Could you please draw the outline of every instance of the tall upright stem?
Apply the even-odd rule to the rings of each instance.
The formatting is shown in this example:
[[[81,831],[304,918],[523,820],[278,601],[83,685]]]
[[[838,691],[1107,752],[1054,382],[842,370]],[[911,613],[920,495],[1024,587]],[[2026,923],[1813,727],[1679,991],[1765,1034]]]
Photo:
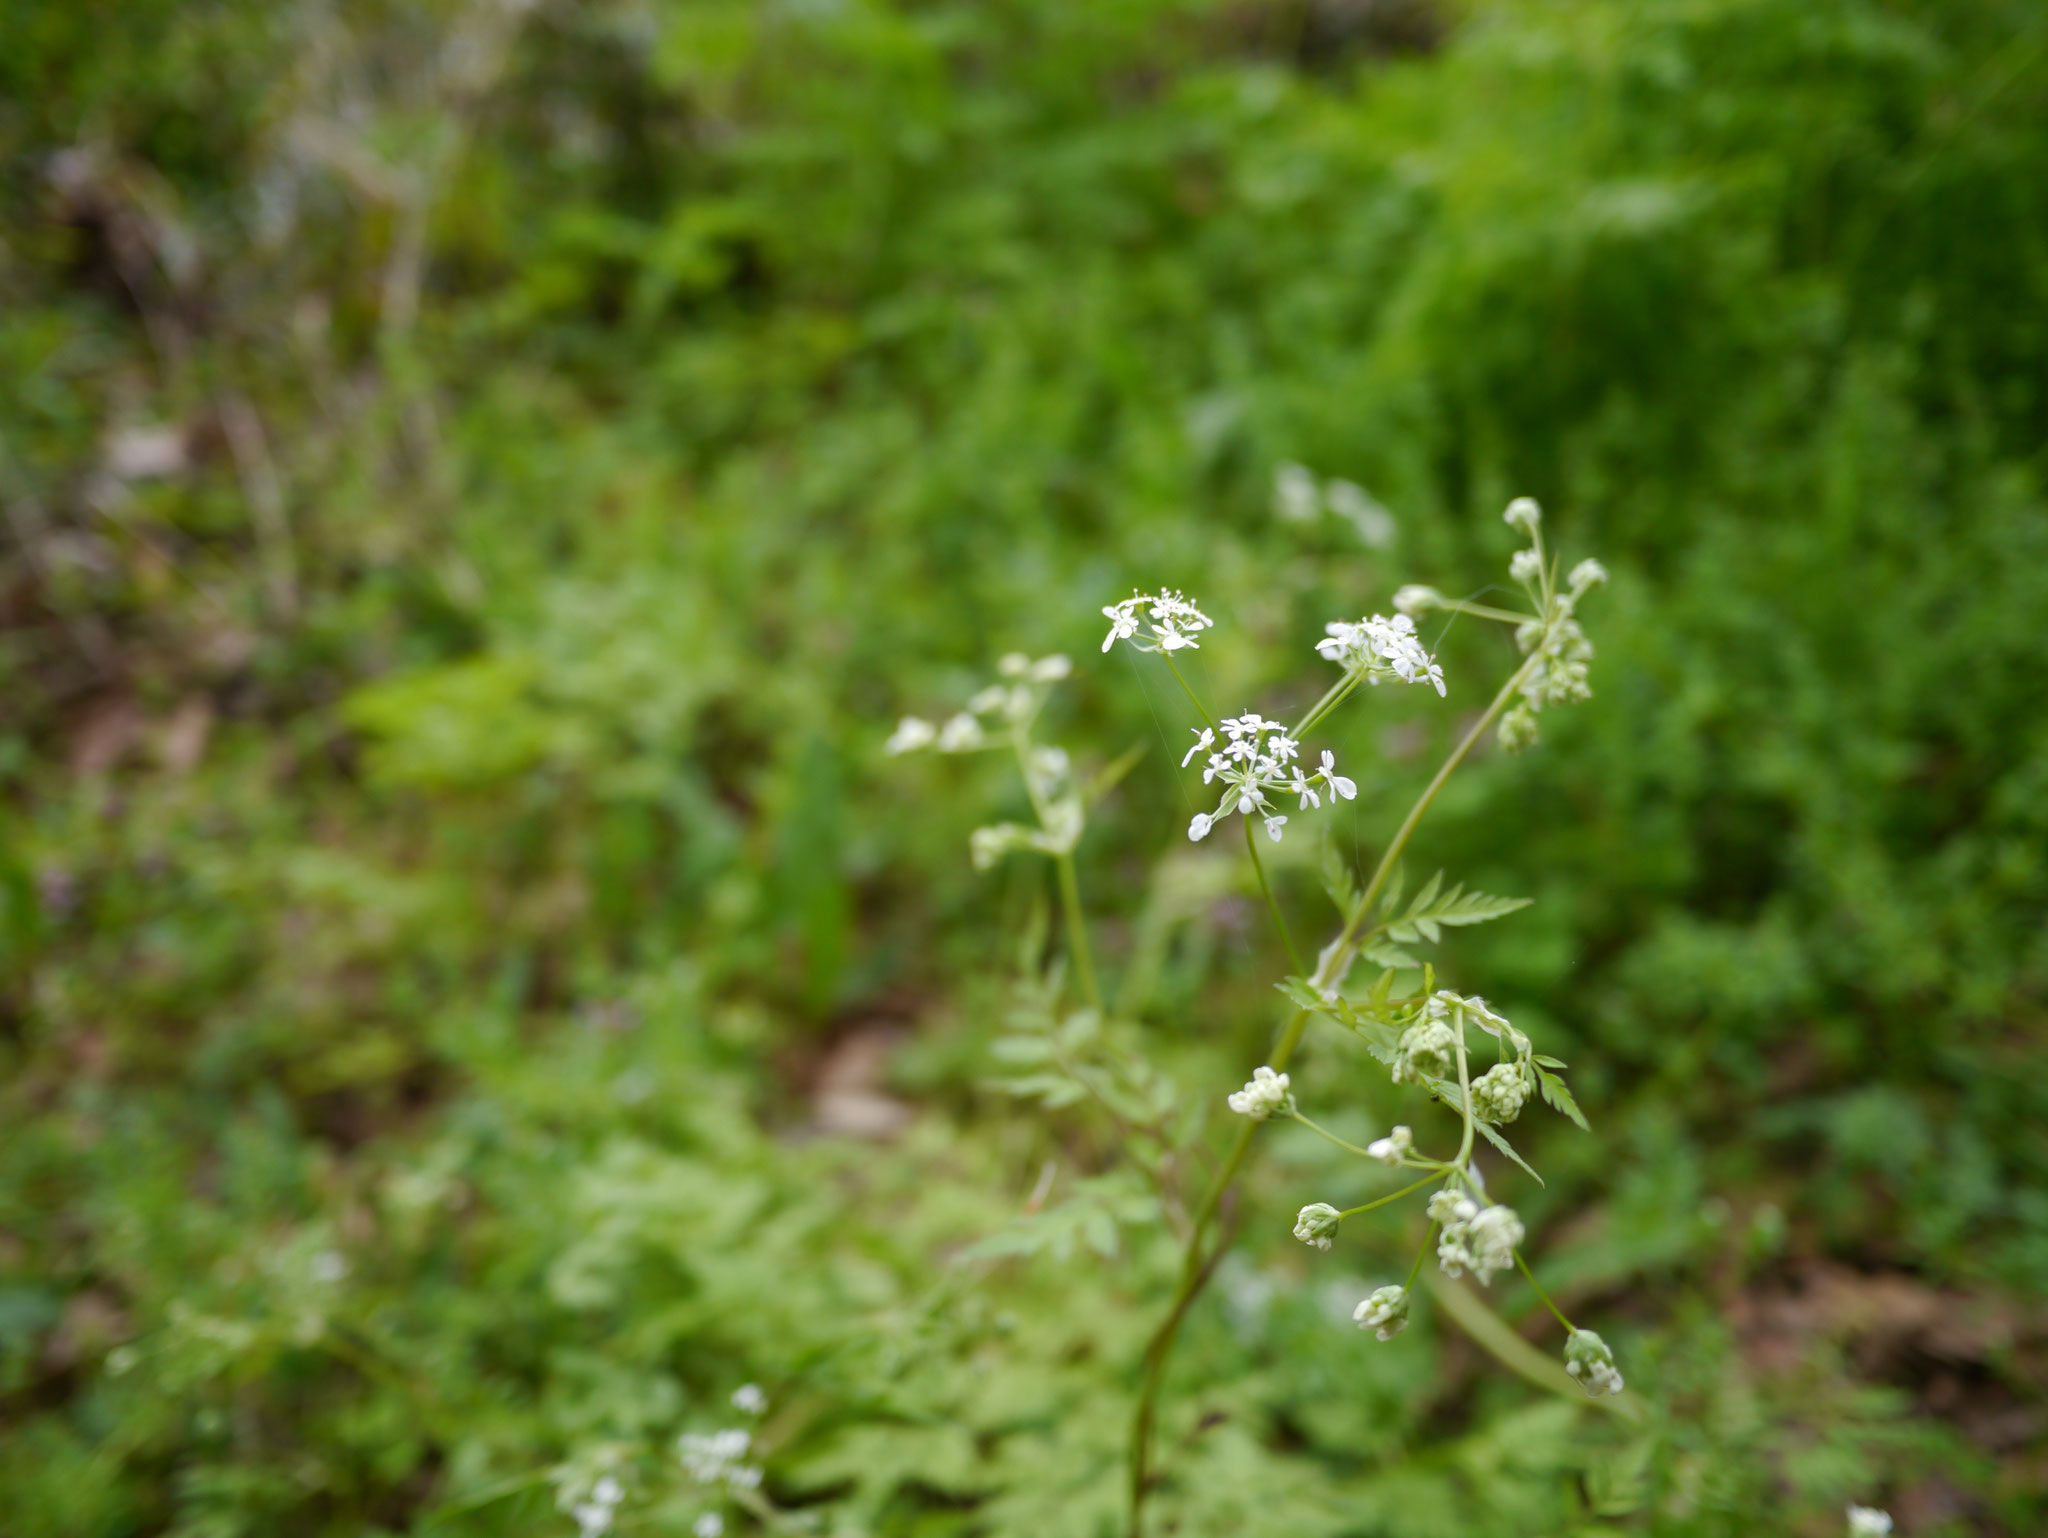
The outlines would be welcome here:
[[[1247,1157],[1256,1124],[1248,1119],[1239,1126],[1226,1161],[1209,1188],[1188,1232],[1180,1285],[1168,1313],[1147,1346],[1128,1453],[1129,1481],[1129,1538],[1143,1538],[1144,1505],[1151,1488],[1151,1449],[1162,1377],[1183,1320],[1227,1247],[1227,1235],[1205,1254],[1203,1244],[1209,1224]],[[1310,982],[1318,989],[1336,987],[1347,969],[1358,934],[1403,850],[1444,784],[1506,707],[1534,665],[1538,652],[1522,664],[1501,688],[1480,718],[1468,729],[1418,797],[1391,840],[1339,938],[1325,953]],[[1283,1072],[1305,1029],[1309,1012],[1297,1008],[1286,1022],[1269,1058],[1269,1066]]]
[[[1056,859],[1062,903],[1067,927],[1069,949],[1073,957],[1077,976],[1085,999],[1098,1015],[1105,1014],[1105,1006],[1093,960],[1079,890],[1076,868],[1070,852],[1062,852]]]

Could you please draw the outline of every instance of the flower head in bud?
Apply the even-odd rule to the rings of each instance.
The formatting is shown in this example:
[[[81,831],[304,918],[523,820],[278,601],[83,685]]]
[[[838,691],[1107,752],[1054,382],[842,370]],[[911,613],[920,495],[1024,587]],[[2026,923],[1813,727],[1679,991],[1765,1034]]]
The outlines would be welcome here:
[[[1293,1104],[1289,1091],[1290,1077],[1284,1073],[1277,1073],[1268,1065],[1254,1069],[1253,1077],[1242,1090],[1227,1097],[1228,1106],[1233,1112],[1244,1115],[1255,1121],[1263,1121],[1275,1113],[1292,1114]]]
[[[1503,515],[1505,523],[1532,534],[1536,531],[1541,519],[1540,507],[1532,497],[1518,497],[1510,502]]]
[[[1376,1140],[1368,1145],[1367,1154],[1390,1167],[1399,1167],[1412,1147],[1413,1137],[1411,1129],[1404,1125],[1396,1125],[1387,1136]]]
[[[1410,584],[1397,589],[1392,602],[1398,613],[1410,617],[1444,605],[1445,601],[1442,594],[1434,588],[1426,585]]]
[[[1420,1081],[1426,1074],[1442,1078],[1449,1074],[1456,1041],[1452,1028],[1445,1020],[1426,1018],[1405,1030],[1399,1039],[1391,1069],[1393,1083]]]
[[[1340,1213],[1327,1203],[1312,1203],[1301,1208],[1293,1232],[1294,1237],[1320,1250],[1327,1252],[1338,1229]]]
[[[1510,574],[1516,581],[1528,584],[1536,583],[1540,578],[1542,570],[1541,558],[1533,548],[1516,551],[1510,561]]]
[[[1885,1538],[1893,1531],[1893,1521],[1888,1512],[1851,1503],[1846,1508],[1849,1538]]]
[[[921,718],[905,716],[899,723],[895,731],[886,742],[885,751],[893,756],[923,749],[933,744],[938,734],[932,723]]]
[[[1393,1285],[1381,1287],[1359,1303],[1354,1310],[1353,1318],[1360,1328],[1374,1330],[1378,1339],[1384,1342],[1392,1338],[1407,1327],[1409,1316],[1409,1294],[1404,1286]]]
[[[1480,1121],[1502,1125],[1516,1119],[1529,1093],[1528,1076],[1520,1063],[1501,1063],[1488,1070],[1471,1084],[1471,1102],[1473,1113]]]
[[[1513,1210],[1501,1205],[1482,1206],[1472,1195],[1445,1188],[1432,1197],[1427,1209],[1429,1217],[1442,1227],[1438,1250],[1440,1267],[1453,1280],[1469,1268],[1482,1285],[1490,1283],[1491,1275],[1514,1264],[1514,1252],[1525,1236],[1525,1228]]]
[[[1568,1338],[1565,1350],[1566,1372],[1584,1387],[1590,1398],[1622,1393],[1624,1386],[1623,1376],[1616,1368],[1612,1350],[1596,1332],[1574,1329]]]
[[[1588,558],[1581,561],[1573,568],[1568,577],[1568,586],[1571,594],[1575,599],[1592,587],[1605,584],[1608,580],[1608,572],[1597,559]]]
[[[1533,744],[1538,739],[1539,729],[1535,713],[1525,701],[1509,709],[1501,718],[1497,733],[1497,740],[1503,750],[1512,753],[1518,752]]]

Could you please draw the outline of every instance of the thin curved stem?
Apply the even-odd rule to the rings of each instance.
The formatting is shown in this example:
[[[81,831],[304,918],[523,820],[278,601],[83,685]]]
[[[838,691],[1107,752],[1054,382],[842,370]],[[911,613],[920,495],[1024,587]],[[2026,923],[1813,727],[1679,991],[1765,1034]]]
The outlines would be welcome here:
[[[1460,1148],[1453,1164],[1460,1170],[1467,1168],[1475,1137],[1475,1125],[1472,1111],[1468,1060],[1462,1018],[1458,1023],[1456,1044],[1462,1112],[1464,1125]]]
[[[1422,1244],[1418,1250],[1410,1271],[1403,1287],[1412,1290],[1424,1259],[1430,1248],[1430,1243],[1440,1225],[1433,1221],[1427,1227]]]
[[[1093,959],[1080,897],[1077,874],[1071,852],[1063,852],[1056,857],[1062,904],[1066,921],[1069,948],[1073,956],[1078,979],[1085,999],[1098,1015],[1107,1014]]]
[[[1147,1346],[1147,1367],[1135,1412],[1130,1451],[1130,1538],[1143,1538],[1143,1504],[1149,1491],[1151,1441],[1162,1374],[1186,1312],[1211,1275],[1224,1247],[1221,1242],[1204,1258],[1200,1247],[1208,1225],[1247,1157],[1256,1124],[1247,1121],[1240,1128],[1227,1158],[1198,1209],[1188,1238],[1182,1283],[1166,1317]],[[1360,929],[1412,835],[1442,787],[1511,700],[1537,660],[1532,655],[1511,675],[1478,720],[1467,730],[1413,804],[1378,863],[1363,896],[1336,943],[1327,950],[1310,982],[1319,989],[1333,986],[1347,968]],[[1268,1061],[1275,1070],[1283,1072],[1306,1027],[1308,1011],[1296,1009],[1283,1028]],[[1211,719],[1168,656],[1168,665],[1205,720]]]
[[[1171,672],[1196,709],[1198,713],[1212,732],[1220,729],[1216,720],[1190,686],[1174,661],[1170,652],[1162,651],[1160,654]]]
[[[1519,1249],[1513,1253],[1517,1265],[1536,1292],[1539,1298],[1568,1333],[1576,1333],[1576,1328],[1564,1315],[1534,1275]]]
[[[1255,833],[1250,815],[1244,815],[1241,819],[1244,825],[1247,848],[1262,894],[1279,932],[1296,976],[1306,976],[1307,971],[1298,948],[1271,889],[1256,842]]]
[[[1362,1205],[1339,1213],[1339,1219],[1352,1217],[1389,1204],[1402,1198],[1441,1178],[1439,1174],[1434,1173],[1395,1192]]]
[[[1361,1157],[1368,1158],[1374,1157],[1369,1152],[1337,1136],[1296,1110],[1293,1114],[1294,1119],[1332,1144]]]

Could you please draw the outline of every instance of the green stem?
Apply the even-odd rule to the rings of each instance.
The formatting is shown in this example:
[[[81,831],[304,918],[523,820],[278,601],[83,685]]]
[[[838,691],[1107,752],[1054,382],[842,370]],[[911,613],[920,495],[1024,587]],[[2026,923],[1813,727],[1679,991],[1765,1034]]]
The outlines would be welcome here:
[[[1151,1441],[1162,1374],[1186,1312],[1207,1281],[1224,1249],[1222,1242],[1204,1259],[1200,1246],[1208,1224],[1246,1159],[1256,1125],[1248,1120],[1239,1129],[1228,1158],[1206,1194],[1188,1236],[1182,1283],[1164,1320],[1147,1347],[1145,1373],[1135,1410],[1129,1455],[1130,1477],[1129,1538],[1143,1538],[1143,1504],[1149,1492]],[[1535,662],[1533,655],[1512,674],[1477,722],[1464,734],[1410,809],[1382,857],[1356,910],[1311,982],[1319,988],[1332,986],[1348,965],[1348,953],[1398,859],[1426,811],[1449,778],[1511,700]],[[1268,1064],[1283,1072],[1305,1029],[1308,1013],[1298,1008],[1283,1027]],[[1207,721],[1209,717],[1168,656],[1168,665]]]
[[[1297,1110],[1292,1114],[1294,1119],[1329,1142],[1349,1152],[1365,1158],[1374,1158],[1369,1152],[1354,1145],[1330,1132]]]
[[[1077,974],[1084,997],[1099,1016],[1106,1012],[1093,960],[1082,907],[1076,871],[1071,852],[1063,852],[1056,857],[1061,897],[1067,926],[1069,947],[1073,955]]]
[[[1563,1314],[1536,1278],[1518,1248],[1514,1253],[1516,1264],[1536,1292],[1539,1298],[1568,1333],[1576,1333],[1576,1328]]]
[[[1339,1219],[1352,1217],[1370,1211],[1398,1200],[1441,1178],[1437,1173],[1433,1172],[1423,1179],[1383,1197],[1357,1207],[1339,1213]]]
[[[1279,932],[1296,976],[1306,977],[1307,971],[1292,935],[1271,889],[1256,842],[1251,814],[1241,815],[1244,828],[1247,848],[1262,894]]]
[[[1289,735],[1298,740],[1333,712],[1356,689],[1359,679],[1356,673],[1347,673],[1325,693]]]
[[[1475,1137],[1475,1126],[1471,1103],[1468,1062],[1462,1018],[1458,1022],[1456,1044],[1462,1112],[1464,1123],[1460,1149],[1453,1163],[1461,1171],[1467,1167]]]
[[[1433,1221],[1427,1227],[1422,1245],[1418,1250],[1410,1271],[1404,1285],[1405,1289],[1412,1290],[1419,1274],[1424,1259],[1430,1248],[1430,1243],[1437,1231],[1439,1225]]]
[[[1181,673],[1170,652],[1162,651],[1160,654],[1174,677],[1188,697],[1205,723],[1212,732],[1221,730],[1217,722],[1211,715]]]

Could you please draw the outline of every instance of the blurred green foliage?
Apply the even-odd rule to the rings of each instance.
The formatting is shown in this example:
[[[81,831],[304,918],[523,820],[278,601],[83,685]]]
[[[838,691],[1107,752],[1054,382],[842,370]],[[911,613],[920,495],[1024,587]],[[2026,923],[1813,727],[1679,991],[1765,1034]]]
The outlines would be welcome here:
[[[1289,1242],[1281,1176],[1245,1195],[1246,1249],[1192,1322],[1167,1425],[1175,1532],[1381,1535],[1834,1533],[1844,1498],[1889,1502],[1912,1534],[2041,1530],[2048,1269],[2048,500],[2048,21],[2021,0],[1690,0],[1443,5],[1387,0],[818,0],[57,6],[0,2],[0,687],[0,1525],[16,1535],[566,1531],[544,1476],[588,1447],[715,1428],[741,1381],[768,1387],[769,1492],[841,1534],[1093,1534],[1114,1520],[1127,1395],[1171,1255],[1118,1211],[1085,1124],[1058,1143],[987,1088],[1013,960],[999,933],[1043,900],[1035,869],[975,877],[964,849],[1002,782],[878,754],[896,711],[956,701],[1008,649],[1096,656],[1098,606],[1140,584],[1186,587],[1223,621],[1200,661],[1212,697],[1270,708],[1328,618],[1379,608],[1399,581],[1476,588],[1501,568],[1507,496],[1536,494],[1571,548],[1606,560],[1593,702],[1523,759],[1484,758],[1447,796],[1419,857],[1537,906],[1452,945],[1464,977],[1562,1047],[1597,1131],[1544,1130],[1548,1190],[1516,1189],[1568,1298],[1599,1299],[1649,1416],[1641,1428],[1533,1397],[1433,1320],[1378,1350],[1340,1321],[1401,1236],[1353,1238],[1327,1263]],[[1062,734],[1099,763],[1147,747],[1081,849],[1088,894],[1162,1063],[1201,1107],[1256,1063],[1276,1006],[1237,874],[1179,847],[1177,701],[1120,657],[1080,668]],[[1455,714],[1374,698],[1350,725],[1360,842],[1405,801]],[[1394,514],[1391,548],[1268,508],[1280,462],[1358,481]],[[1108,1215],[1074,1230],[1074,1258],[982,1259],[1048,1166]],[[864,1054],[887,1061],[880,1141],[838,1135],[819,1107]],[[1440,642],[1465,708],[1506,652],[1457,629]],[[646,1531],[686,1532],[697,1508],[641,1471]],[[1327,1167],[1281,1136],[1275,1160],[1295,1187]],[[1319,902],[1305,863],[1282,870],[1290,901]]]

